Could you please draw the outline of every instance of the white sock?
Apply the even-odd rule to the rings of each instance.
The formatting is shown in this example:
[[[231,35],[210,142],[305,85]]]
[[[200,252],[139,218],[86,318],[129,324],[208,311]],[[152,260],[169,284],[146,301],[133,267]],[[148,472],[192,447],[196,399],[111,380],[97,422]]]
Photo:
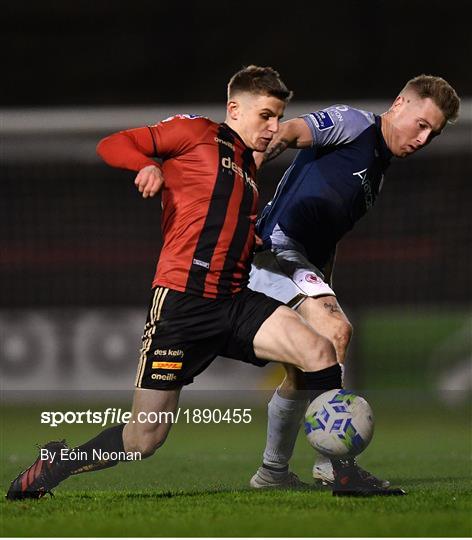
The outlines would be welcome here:
[[[308,400],[304,399],[300,400],[293,400],[282,398],[276,389],[268,405],[268,422],[266,446],[263,456],[263,464],[275,469],[284,469],[288,467],[288,463],[292,455],[300,426],[305,412],[308,405]]]
[[[331,462],[330,458],[327,457],[320,453],[315,450],[315,455],[316,455],[314,467],[318,467],[323,468],[331,467]]]

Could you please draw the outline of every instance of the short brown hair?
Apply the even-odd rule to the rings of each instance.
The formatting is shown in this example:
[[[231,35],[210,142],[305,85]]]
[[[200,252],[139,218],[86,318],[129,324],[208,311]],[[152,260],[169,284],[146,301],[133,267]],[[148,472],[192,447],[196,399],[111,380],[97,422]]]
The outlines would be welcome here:
[[[409,90],[413,90],[421,99],[430,98],[438,107],[443,113],[445,118],[448,123],[454,123],[459,114],[460,100],[456,92],[448,82],[439,76],[428,75],[422,74],[408,81],[402,92]]]
[[[232,98],[235,94],[242,92],[271,96],[275,97],[288,103],[293,96],[293,92],[288,89],[281,79],[279,73],[271,67],[262,67],[254,65],[249,65],[236,73],[232,76],[228,84],[228,99]]]

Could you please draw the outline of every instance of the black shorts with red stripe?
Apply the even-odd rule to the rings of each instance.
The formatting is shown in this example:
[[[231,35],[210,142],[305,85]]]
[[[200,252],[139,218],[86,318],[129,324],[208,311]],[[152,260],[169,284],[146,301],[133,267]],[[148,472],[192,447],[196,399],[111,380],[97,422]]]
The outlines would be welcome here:
[[[173,389],[192,383],[195,376],[204,371],[217,356],[232,358],[253,364],[260,367],[265,366],[268,362],[257,358],[254,353],[253,340],[261,325],[282,303],[265,295],[246,288],[231,298],[216,300],[180,292],[159,286],[154,288],[143,336],[143,340],[135,385],[140,388],[157,389]]]

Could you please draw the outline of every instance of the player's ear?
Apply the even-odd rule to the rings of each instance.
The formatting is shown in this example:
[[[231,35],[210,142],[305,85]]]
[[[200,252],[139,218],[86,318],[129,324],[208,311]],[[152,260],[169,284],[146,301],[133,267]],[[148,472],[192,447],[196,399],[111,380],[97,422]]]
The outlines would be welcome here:
[[[240,109],[240,105],[238,101],[233,99],[227,102],[227,113],[229,117],[233,120],[237,120],[239,116]]]
[[[397,96],[397,97],[394,101],[391,107],[391,110],[396,110],[402,106],[405,102],[405,96],[404,96],[401,94]]]

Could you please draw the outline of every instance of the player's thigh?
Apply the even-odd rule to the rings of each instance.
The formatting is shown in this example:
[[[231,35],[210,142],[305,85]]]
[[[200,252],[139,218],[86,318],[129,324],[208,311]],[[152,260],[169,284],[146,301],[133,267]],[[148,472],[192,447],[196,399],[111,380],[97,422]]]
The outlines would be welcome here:
[[[158,390],[142,388],[136,388],[134,393],[131,418],[125,427],[123,436],[126,450],[137,449],[145,454],[150,454],[164,442],[171,427],[175,419],[181,389]]]
[[[352,326],[348,318],[342,309],[336,297],[331,295],[315,298],[311,297],[304,300],[296,309],[296,310],[315,330],[337,344],[347,346],[352,334]]]
[[[265,321],[259,329],[254,338],[253,344],[255,353],[258,358],[276,361],[291,364],[305,371],[314,371],[326,368],[336,363],[336,357],[334,349],[330,341],[316,331],[296,312],[285,306],[279,306]]]

